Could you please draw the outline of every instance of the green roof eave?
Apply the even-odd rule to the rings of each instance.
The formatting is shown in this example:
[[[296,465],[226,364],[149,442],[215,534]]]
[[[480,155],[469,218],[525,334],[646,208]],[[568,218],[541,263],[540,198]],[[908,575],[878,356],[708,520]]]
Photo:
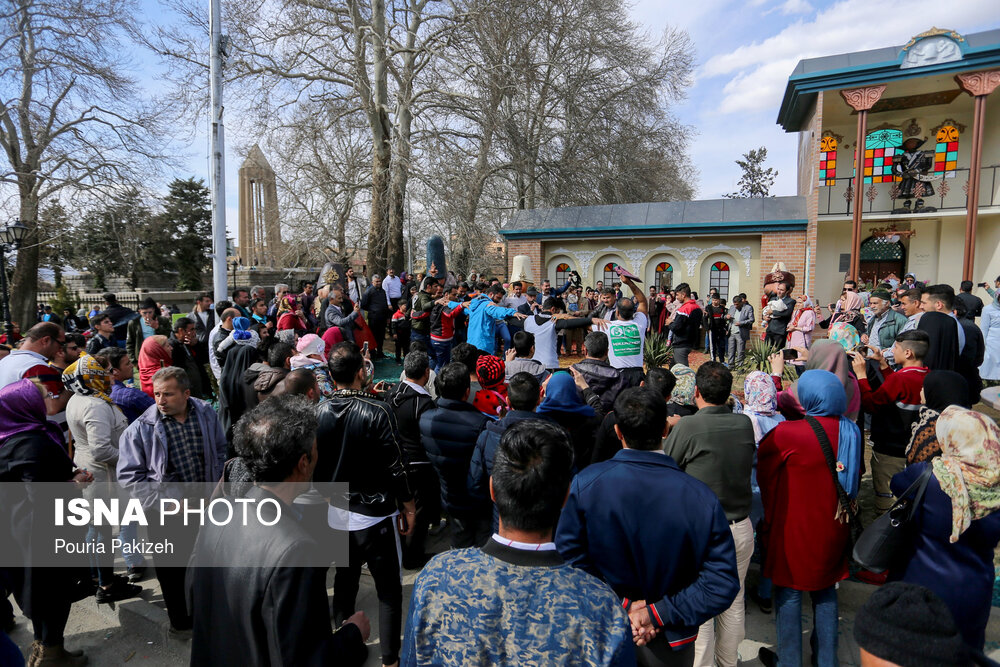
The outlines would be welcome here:
[[[776,122],[787,132],[800,132],[806,113],[815,101],[817,93],[821,91],[852,88],[945,73],[959,73],[965,71],[991,68],[1000,66],[1000,50],[994,44],[991,48],[968,49],[961,60],[915,68],[901,69],[899,59],[880,63],[846,67],[813,73],[793,75],[789,78]]]
[[[762,233],[772,231],[794,231],[806,229],[808,223],[807,219],[791,219],[762,221],[689,223],[673,226],[649,226],[643,225],[604,227],[561,227],[549,228],[500,230],[500,234],[507,240],[558,238],[587,236],[592,237],[611,237],[622,236],[637,237],[660,236],[693,236],[713,234]]]

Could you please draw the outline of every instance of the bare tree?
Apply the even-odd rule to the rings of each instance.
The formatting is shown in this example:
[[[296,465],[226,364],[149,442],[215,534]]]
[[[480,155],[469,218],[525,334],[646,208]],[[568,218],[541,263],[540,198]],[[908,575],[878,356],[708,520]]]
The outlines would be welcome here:
[[[12,289],[12,314],[26,323],[34,317],[40,241],[37,224],[40,203],[64,190],[119,185],[150,173],[162,158],[155,149],[161,108],[141,101],[135,81],[127,75],[124,46],[136,33],[136,4],[128,0],[7,0],[2,3],[0,46],[0,145],[6,158],[0,176],[2,187],[17,190],[19,217],[28,228],[25,244],[18,254]]]

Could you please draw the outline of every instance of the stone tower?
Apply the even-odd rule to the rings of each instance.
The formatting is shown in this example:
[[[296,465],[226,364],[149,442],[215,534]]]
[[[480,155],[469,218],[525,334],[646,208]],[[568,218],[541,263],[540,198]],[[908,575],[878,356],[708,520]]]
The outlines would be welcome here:
[[[273,266],[277,265],[281,250],[281,242],[275,174],[258,145],[254,144],[238,171],[239,181],[239,203],[238,254],[243,265],[264,266]]]

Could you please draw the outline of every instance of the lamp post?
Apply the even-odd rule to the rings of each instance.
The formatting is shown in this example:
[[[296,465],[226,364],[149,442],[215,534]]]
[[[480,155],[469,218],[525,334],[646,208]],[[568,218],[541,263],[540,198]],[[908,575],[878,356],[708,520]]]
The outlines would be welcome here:
[[[21,244],[28,230],[19,220],[16,219],[0,231],[0,291],[2,291],[2,314],[8,342],[12,340],[13,325],[10,313],[9,297],[6,273],[6,253],[17,249]]]

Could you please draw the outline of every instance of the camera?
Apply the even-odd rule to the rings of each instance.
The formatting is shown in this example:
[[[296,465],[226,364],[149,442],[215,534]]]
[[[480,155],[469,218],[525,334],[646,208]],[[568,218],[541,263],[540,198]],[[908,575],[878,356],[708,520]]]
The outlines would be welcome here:
[[[983,282],[978,284],[978,287],[982,288],[986,288],[987,287],[987,283]]]

